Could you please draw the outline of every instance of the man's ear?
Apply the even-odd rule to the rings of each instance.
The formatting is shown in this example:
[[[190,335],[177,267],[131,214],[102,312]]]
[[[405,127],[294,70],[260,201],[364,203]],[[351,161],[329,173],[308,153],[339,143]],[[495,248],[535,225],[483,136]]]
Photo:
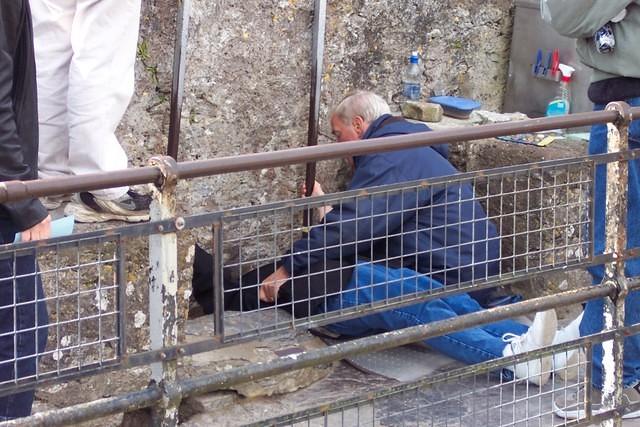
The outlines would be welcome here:
[[[366,124],[364,120],[361,116],[354,116],[352,120],[352,126],[360,138],[363,135],[366,130]]]

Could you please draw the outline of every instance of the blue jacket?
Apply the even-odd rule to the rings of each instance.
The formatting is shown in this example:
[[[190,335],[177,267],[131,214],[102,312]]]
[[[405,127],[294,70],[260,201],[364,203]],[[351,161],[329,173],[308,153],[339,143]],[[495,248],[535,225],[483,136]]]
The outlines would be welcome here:
[[[409,268],[424,273],[431,273],[431,278],[445,284],[456,284],[498,273],[499,241],[495,227],[486,217],[484,210],[476,200],[471,185],[455,183],[413,188],[399,193],[384,193],[374,197],[358,196],[358,200],[347,200],[335,206],[326,216],[323,223],[312,228],[306,237],[294,242],[292,251],[282,261],[288,271],[296,275],[305,274],[309,266],[324,259],[351,260],[361,257],[373,260],[389,259],[388,266]],[[459,173],[447,159],[446,146],[416,148],[354,157],[355,172],[347,189],[351,190],[452,175]],[[362,137],[365,139],[429,131],[429,127],[385,114],[373,122]]]

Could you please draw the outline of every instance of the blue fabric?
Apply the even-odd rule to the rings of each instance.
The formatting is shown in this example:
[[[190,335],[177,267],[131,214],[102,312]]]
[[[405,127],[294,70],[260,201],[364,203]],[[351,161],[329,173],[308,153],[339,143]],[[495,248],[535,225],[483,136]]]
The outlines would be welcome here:
[[[34,274],[37,270],[36,260],[33,254],[0,260],[0,383],[35,375],[37,360],[36,354],[44,351],[46,345],[48,317],[40,276]],[[7,420],[30,415],[34,394],[33,390],[0,397],[0,420]],[[1,244],[13,242],[16,231],[10,221],[0,220]],[[13,280],[14,275],[22,276]]]
[[[627,248],[640,247],[640,228],[637,221],[640,216],[640,160],[629,161],[629,173],[627,227]],[[594,228],[595,242],[595,254],[604,253],[605,242],[606,165],[599,165],[596,171],[595,194],[595,224]],[[623,379],[625,387],[633,386],[640,381],[640,335],[625,338],[624,347],[624,375]],[[595,300],[587,302],[580,328],[581,335],[596,333],[603,329],[603,300]],[[599,154],[607,152],[607,130],[606,125],[597,125],[592,127],[589,148],[589,154]],[[629,294],[626,299],[626,324],[630,325],[640,323],[640,292],[635,291]],[[593,347],[593,382],[595,386],[602,388],[602,358],[603,354],[602,345],[598,344]],[[635,149],[640,148],[640,120],[634,120],[630,127],[630,148]],[[640,259],[634,259],[625,263],[625,274],[629,277],[640,275]],[[597,266],[590,269],[594,284],[600,284],[604,276],[604,266]],[[640,106],[640,98],[633,98],[626,101],[633,106]],[[605,109],[605,105],[597,105],[593,108],[597,111]]]
[[[410,269],[393,269],[368,262],[359,261],[352,277],[342,294],[327,298],[326,311],[338,311],[342,309],[369,304],[395,297],[441,288],[442,284],[423,276]],[[450,318],[483,310],[476,300],[465,294],[459,294],[409,306],[396,308],[354,319],[328,325],[328,329],[345,336],[359,336],[395,330]],[[502,336],[507,333],[520,335],[529,330],[527,326],[511,320],[502,321],[430,339],[423,341],[430,347],[466,364],[474,364],[502,357],[505,344],[502,340]]]
[[[431,276],[436,281],[446,284],[460,283],[497,274],[500,242],[494,225],[486,219],[486,214],[475,198],[471,185],[465,184],[438,185],[387,196],[373,197],[359,197],[357,202],[350,200],[336,206],[326,215],[324,225],[312,228],[306,237],[294,242],[292,254],[283,258],[283,264],[290,273],[300,274],[306,270],[306,266],[316,264],[325,259],[342,260],[357,256],[369,259],[393,259],[403,261],[394,266],[408,267]],[[348,187],[350,190],[458,174],[446,158],[446,147],[423,147],[355,157],[355,173]],[[364,139],[428,131],[425,125],[412,123],[385,115],[372,123],[364,134]]]

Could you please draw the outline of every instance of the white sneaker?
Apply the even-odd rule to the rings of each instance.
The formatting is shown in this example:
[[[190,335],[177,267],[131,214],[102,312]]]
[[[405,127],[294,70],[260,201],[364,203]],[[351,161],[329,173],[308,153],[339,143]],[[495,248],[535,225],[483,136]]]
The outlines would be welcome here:
[[[567,419],[578,419],[582,420],[587,417],[586,404],[586,392],[584,384],[577,388],[570,393],[558,393],[554,399],[553,404],[553,411],[559,417]],[[623,389],[622,403],[625,407],[640,403],[640,384],[636,384],[635,386]],[[593,388],[591,390],[591,415],[597,415],[606,412],[601,405],[602,396],[600,390]],[[622,419],[633,419],[640,418],[640,410],[631,411],[623,411]],[[635,422],[634,426],[639,425]]]
[[[61,207],[65,203],[71,201],[72,197],[70,194],[62,194],[64,195],[49,196],[41,197],[40,200],[44,207],[48,210],[55,210]]]
[[[553,371],[561,378],[568,380],[576,379],[580,370],[578,365],[580,349],[573,349],[558,353],[553,355]],[[552,344],[558,344],[570,341],[580,337],[579,327],[583,316],[583,311],[580,315],[565,327],[557,332]]]
[[[513,334],[505,334],[502,338],[507,344],[503,352],[503,356],[510,356],[528,352],[550,345],[553,341],[557,327],[557,318],[554,310],[550,310],[537,313],[532,325],[527,332],[520,336]],[[549,380],[552,369],[552,357],[548,356],[542,357],[538,356],[535,359],[517,364],[510,368],[505,368],[511,370],[517,379],[521,379],[526,380],[535,385],[542,386]]]
[[[151,196],[146,194],[141,194],[133,190],[129,190],[125,195],[120,198],[113,200],[104,200],[97,198],[90,193],[86,192],[81,192],[65,207],[64,214],[67,216],[74,216],[76,222],[87,223],[93,223],[114,220],[135,223],[149,220],[149,208],[151,201]]]

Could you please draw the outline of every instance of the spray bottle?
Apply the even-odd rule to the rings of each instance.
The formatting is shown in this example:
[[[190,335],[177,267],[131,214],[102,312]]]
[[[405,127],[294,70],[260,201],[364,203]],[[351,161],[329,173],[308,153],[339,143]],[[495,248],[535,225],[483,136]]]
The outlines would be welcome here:
[[[559,64],[559,68],[562,76],[556,97],[547,105],[546,116],[554,116],[565,115],[570,112],[570,105],[571,101],[569,84],[572,76],[576,69],[566,64]]]

